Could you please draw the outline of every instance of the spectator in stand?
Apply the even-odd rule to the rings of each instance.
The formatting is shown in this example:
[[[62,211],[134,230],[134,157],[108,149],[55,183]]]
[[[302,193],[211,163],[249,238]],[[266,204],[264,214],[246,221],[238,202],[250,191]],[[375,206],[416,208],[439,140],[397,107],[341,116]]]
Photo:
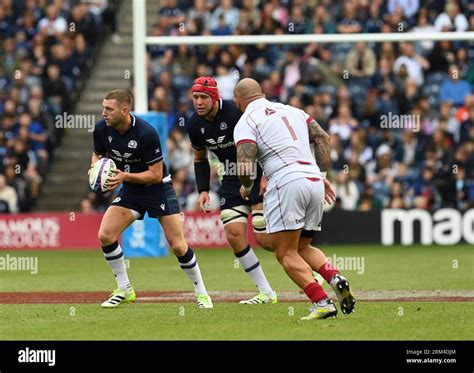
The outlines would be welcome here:
[[[222,23],[230,29],[228,30],[232,33],[237,27],[239,22],[239,13],[238,9],[233,6],[233,0],[221,0],[219,7],[216,8],[212,14],[210,24],[210,29],[218,29]]]
[[[188,93],[179,83],[198,77],[212,75],[222,80],[221,85],[231,92],[236,80],[246,77],[257,79],[268,98],[300,107],[314,117],[330,133],[333,144],[331,173],[343,171],[349,165],[349,179],[356,184],[359,196],[355,209],[364,210],[381,208],[388,205],[401,208],[427,205],[422,195],[411,198],[408,204],[393,191],[411,190],[425,166],[433,170],[432,184],[439,192],[442,206],[469,206],[471,185],[474,185],[474,110],[468,95],[463,92],[455,97],[457,109],[440,93],[443,80],[448,74],[450,65],[457,65],[460,79],[474,84],[474,65],[471,61],[472,48],[467,44],[449,41],[415,43],[387,42],[356,46],[348,44],[327,44],[311,43],[306,46],[245,45],[239,46],[216,45],[183,47],[147,46],[152,68],[149,83],[150,108],[169,112],[170,128],[179,127],[179,120],[186,117]],[[474,31],[474,17],[467,12],[468,4],[464,1],[405,0],[373,1],[301,1],[273,0],[265,2],[253,0],[207,2],[195,0],[194,7],[181,7],[170,1],[165,2],[162,10],[170,13],[167,22],[182,13],[186,16],[184,33],[175,26],[152,28],[152,35],[209,35],[221,17],[220,34],[249,35],[296,33],[312,33],[317,34],[367,32],[427,32],[435,30],[467,30],[465,19],[469,21]],[[411,129],[401,128],[381,129],[381,115],[411,115],[420,121],[409,121]],[[184,145],[188,140],[185,134],[177,147],[175,143],[175,133],[170,130],[170,164],[175,164],[176,172],[187,155]],[[28,102],[16,103],[30,83],[26,81],[17,86],[13,96],[8,98],[18,110],[24,110]],[[43,55],[50,56],[49,48],[44,53],[37,47],[38,58],[33,61],[32,71],[46,70]],[[454,162],[465,169],[456,180],[445,175],[446,167],[451,168]],[[371,66],[368,73],[364,68],[364,55],[374,54],[366,64]],[[462,202],[456,202],[457,189],[463,191]],[[341,78],[346,67],[350,78],[348,82]],[[12,103],[0,104],[0,113],[4,105],[11,113]],[[418,122],[420,126],[420,132],[413,131]],[[192,197],[185,205],[193,206]],[[358,55],[358,47],[365,52]],[[193,178],[193,173],[188,171],[188,177]],[[217,178],[214,186],[218,192]],[[24,44],[20,35],[19,45]]]
[[[413,200],[412,207],[421,208],[432,211],[441,208],[441,197],[436,187],[432,184],[433,178],[433,170],[429,167],[424,167],[421,178],[418,180],[408,192],[409,197]]]
[[[176,33],[180,25],[185,23],[186,16],[183,12],[177,5],[177,0],[165,0],[161,1],[159,13],[159,18],[160,26],[168,33]]]
[[[377,63],[375,54],[372,49],[368,48],[364,43],[358,42],[353,49],[350,50],[347,56],[346,63],[346,67],[350,75],[351,81],[360,82],[365,85],[368,86],[372,77],[373,77],[376,71]]]
[[[424,75],[423,70],[429,70],[430,65],[427,59],[416,53],[415,49],[412,43],[404,42],[400,44],[400,50],[402,54],[395,62],[393,68],[395,73],[398,73],[402,65],[405,65],[407,69],[409,77],[415,80],[418,86],[422,85],[424,81]]]
[[[435,31],[455,31],[462,32],[467,30],[469,26],[468,20],[465,15],[460,12],[458,4],[455,2],[449,1],[451,2],[446,2],[445,12],[439,14],[434,23]]]
[[[69,97],[66,85],[61,77],[59,67],[53,64],[48,66],[47,71],[47,78],[44,80],[43,85],[44,92],[48,99],[48,103],[49,109],[52,113],[54,117],[63,113],[69,109]]]
[[[356,184],[350,177],[349,173],[344,171],[340,171],[337,175],[336,180],[334,184],[334,188],[336,195],[340,198],[341,202],[341,208],[344,210],[355,210],[357,206],[359,199],[359,192]]]
[[[353,131],[358,127],[358,122],[352,115],[350,107],[348,104],[340,104],[338,110],[338,115],[330,121],[329,126],[329,134],[338,134],[340,137],[343,145],[348,145]]]
[[[357,2],[353,0],[349,0],[344,2],[342,14],[339,21],[337,25],[337,31],[340,33],[358,33],[362,32],[362,26],[361,22],[357,19]]]
[[[18,198],[15,189],[7,184],[6,179],[4,175],[0,174],[0,214],[9,213],[18,213]]]
[[[416,33],[430,33],[435,31],[435,27],[429,23],[428,12],[424,9],[420,9],[416,26],[409,31]],[[416,49],[418,53],[426,57],[432,51],[434,46],[434,42],[429,40],[424,40],[426,41],[416,42]]]
[[[58,14],[58,9],[56,5],[52,4],[47,6],[46,12],[46,16],[39,21],[38,26],[39,32],[45,34],[50,38],[54,38],[59,39],[61,35],[67,31],[67,23],[66,19]]]
[[[469,83],[465,80],[461,79],[459,67],[456,65],[451,65],[449,68],[449,78],[443,80],[440,89],[440,101],[449,101],[453,103],[456,107],[462,106],[466,97],[471,93],[471,88]]]

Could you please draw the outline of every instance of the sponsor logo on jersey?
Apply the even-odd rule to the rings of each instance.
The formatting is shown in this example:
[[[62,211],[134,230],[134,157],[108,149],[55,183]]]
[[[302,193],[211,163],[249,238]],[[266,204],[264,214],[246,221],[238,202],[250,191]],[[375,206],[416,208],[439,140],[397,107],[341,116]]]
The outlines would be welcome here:
[[[123,155],[118,151],[114,149],[111,149],[110,157],[115,161],[119,162],[132,163],[140,162],[141,160],[141,158],[133,159],[129,159],[132,155],[132,153],[124,153]]]
[[[217,140],[217,143],[214,139],[210,138],[212,139],[206,139],[206,141],[210,143],[212,145],[221,144],[223,141],[225,137],[225,135],[221,136],[219,136]]]
[[[133,153],[124,153],[123,155],[118,151],[114,149],[111,149],[111,150],[115,155],[116,156],[120,158],[125,158],[125,159],[129,158],[132,154]]]
[[[272,109],[266,108],[265,111],[266,116],[268,116],[274,114],[276,111]]]
[[[133,149],[137,148],[137,144],[138,145],[136,141],[134,140],[130,140],[128,144],[128,147]]]

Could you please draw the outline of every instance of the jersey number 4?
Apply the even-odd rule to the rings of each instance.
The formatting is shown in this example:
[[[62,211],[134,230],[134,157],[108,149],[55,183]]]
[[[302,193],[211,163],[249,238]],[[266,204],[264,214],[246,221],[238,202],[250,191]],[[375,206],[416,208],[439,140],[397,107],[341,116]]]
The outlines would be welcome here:
[[[282,119],[286,126],[291,136],[294,141],[297,141],[297,137],[292,125],[289,121],[287,117],[284,116],[280,119]]]

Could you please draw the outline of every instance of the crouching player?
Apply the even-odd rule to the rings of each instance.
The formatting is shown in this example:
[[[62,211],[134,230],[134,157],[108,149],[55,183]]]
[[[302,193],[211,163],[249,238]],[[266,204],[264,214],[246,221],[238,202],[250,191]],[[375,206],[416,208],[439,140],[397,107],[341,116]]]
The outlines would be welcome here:
[[[112,190],[123,184],[122,188],[103,217],[98,235],[105,258],[111,267],[117,283],[117,288],[106,301],[102,303],[102,307],[111,308],[135,301],[136,295],[128,277],[123,254],[121,247],[117,241],[121,233],[136,219],[142,219],[146,212],[150,217],[159,219],[167,240],[181,267],[193,283],[199,308],[213,308],[213,304],[206,290],[195,254],[185,240],[180,215],[179,205],[163,157],[159,136],[153,127],[143,120],[131,114],[132,98],[125,90],[115,90],[106,94],[102,104],[102,114],[104,119],[98,122],[94,131],[94,150],[91,161],[92,165],[103,156],[113,159],[118,169],[114,177],[108,179],[108,189]]]

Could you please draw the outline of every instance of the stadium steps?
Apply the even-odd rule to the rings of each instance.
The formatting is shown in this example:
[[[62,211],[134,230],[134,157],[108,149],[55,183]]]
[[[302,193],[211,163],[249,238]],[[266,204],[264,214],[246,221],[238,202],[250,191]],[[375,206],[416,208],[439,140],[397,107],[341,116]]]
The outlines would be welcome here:
[[[92,133],[86,128],[67,128],[65,132],[61,146],[55,151],[52,166],[42,186],[42,193],[34,210],[39,211],[79,211],[80,203],[88,191],[87,172],[89,167],[92,150]],[[121,38],[121,44],[114,44],[109,34],[105,39],[88,79],[84,84],[84,88],[75,107],[75,115],[95,115],[96,120],[101,120],[101,107],[103,98],[106,92],[115,89],[128,89],[131,81],[123,75],[128,70],[132,75],[133,69],[132,2],[126,0],[121,2],[118,18],[119,22],[118,31]],[[158,19],[157,15],[159,7],[159,1],[147,0],[147,24],[148,30]]]

